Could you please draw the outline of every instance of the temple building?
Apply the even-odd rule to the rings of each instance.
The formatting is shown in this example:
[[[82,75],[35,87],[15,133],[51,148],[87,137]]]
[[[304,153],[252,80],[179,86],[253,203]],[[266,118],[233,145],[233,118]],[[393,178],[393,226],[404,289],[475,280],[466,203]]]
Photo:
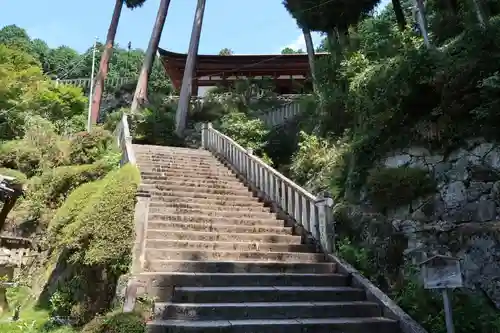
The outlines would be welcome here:
[[[226,86],[238,80],[247,79],[271,79],[275,87],[275,92],[282,94],[289,94],[308,93],[312,91],[311,78],[307,54],[282,54],[278,55],[197,55],[193,78],[191,96],[198,96],[211,87]],[[166,72],[176,89],[180,90],[187,58],[187,54],[175,53],[158,48],[158,53]],[[316,54],[320,56],[324,54]]]

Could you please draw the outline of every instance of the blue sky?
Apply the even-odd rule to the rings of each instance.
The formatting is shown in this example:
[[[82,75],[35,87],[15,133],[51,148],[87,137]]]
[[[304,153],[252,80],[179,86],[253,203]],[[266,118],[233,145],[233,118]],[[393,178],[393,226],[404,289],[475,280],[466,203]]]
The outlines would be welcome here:
[[[214,54],[226,46],[238,54],[256,54],[279,53],[282,48],[289,46],[295,48],[303,47],[303,39],[300,31],[279,0],[207,0],[199,53],[204,54]],[[100,41],[104,41],[114,5],[114,0],[87,0],[83,1],[69,0],[0,0],[0,26],[15,24],[26,29],[32,38],[42,38],[52,47],[60,45],[68,45],[82,52],[92,45],[94,38],[98,37]],[[160,47],[177,52],[187,52],[196,4],[197,0],[171,0],[171,4],[160,44]],[[116,42],[125,46],[131,40],[133,48],[146,48],[160,0],[148,0],[144,6],[132,11],[124,8],[121,19]],[[319,43],[320,37],[317,33],[314,37],[314,43]],[[383,0],[384,4],[390,0]]]

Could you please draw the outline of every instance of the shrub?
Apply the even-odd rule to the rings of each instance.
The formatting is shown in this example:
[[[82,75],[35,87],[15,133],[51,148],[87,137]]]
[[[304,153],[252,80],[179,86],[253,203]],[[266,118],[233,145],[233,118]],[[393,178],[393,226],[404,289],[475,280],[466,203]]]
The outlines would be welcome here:
[[[70,150],[69,159],[69,164],[89,164],[93,163],[101,158],[113,143],[113,137],[111,133],[101,128],[95,128],[90,133],[86,132],[79,132],[73,137],[71,139],[69,143]]]
[[[265,127],[262,121],[258,119],[251,119],[243,113],[239,112],[232,112],[227,114],[221,118],[219,127],[221,132],[236,141],[240,145],[245,148],[250,148],[256,151],[262,150],[266,143],[266,138],[269,132]]]
[[[55,167],[66,164],[68,160],[68,142],[57,134],[53,125],[47,120],[38,116],[34,116],[26,121],[26,127],[24,137],[19,140],[14,140],[7,142],[0,146],[0,165],[9,168],[18,170],[30,177],[34,175],[41,170]]]
[[[108,174],[99,184],[96,191],[89,197],[85,205],[76,213],[72,222],[63,228],[59,239],[59,246],[76,251],[74,259],[80,260],[87,265],[105,265],[124,264],[124,260],[129,257],[134,235],[133,215],[134,215],[136,191],[140,181],[139,171],[133,165],[127,165],[122,168]],[[68,199],[75,200],[86,194],[81,191],[77,198],[73,196]],[[60,209],[69,209],[66,205]],[[62,216],[60,212],[55,216]],[[87,191],[91,187],[87,185]]]
[[[15,178],[13,181],[14,183],[23,185],[24,184],[25,184],[27,180],[27,176],[21,172],[17,170],[6,168],[0,168],[0,174],[6,176]]]
[[[409,204],[415,199],[435,192],[436,188],[436,184],[427,171],[421,169],[404,166],[396,168],[378,168],[372,169],[369,173],[366,184],[368,197],[373,204],[382,209],[391,208]]]
[[[60,236],[59,233],[60,229],[66,225],[71,225],[82,209],[88,202],[88,201],[98,190],[102,183],[102,181],[94,181],[92,182],[81,185],[71,192],[63,204],[58,210],[50,222],[49,227],[49,237],[55,241]]]
[[[291,173],[295,180],[304,185],[310,190],[316,192],[322,190],[330,189],[334,198],[340,198],[344,192],[346,165],[345,155],[349,147],[344,143],[340,141],[334,144],[325,139],[313,135],[309,135],[304,132],[300,132],[299,148],[292,158]]]
[[[144,333],[146,328],[145,320],[140,313],[133,312],[131,313],[114,312],[102,317],[96,317],[84,327],[81,333]]]
[[[31,187],[32,195],[42,199],[43,204],[51,208],[57,208],[66,198],[72,190],[85,183],[100,179],[110,171],[109,166],[103,163],[96,163],[94,164],[72,166],[64,166],[46,171],[39,177],[35,178],[31,183]]]

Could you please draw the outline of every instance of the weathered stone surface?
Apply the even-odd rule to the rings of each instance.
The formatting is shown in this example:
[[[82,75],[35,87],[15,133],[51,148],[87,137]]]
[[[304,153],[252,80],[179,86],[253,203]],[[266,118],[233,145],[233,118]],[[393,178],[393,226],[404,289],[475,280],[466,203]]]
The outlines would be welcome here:
[[[500,220],[500,145],[488,142],[482,138],[468,140],[464,146],[453,151],[445,156],[422,147],[412,147],[393,154],[383,160],[382,164],[390,168],[406,166],[428,170],[438,184],[436,195],[417,199],[410,206],[396,207],[387,212],[387,217],[394,228],[404,233],[409,240],[406,253],[414,257],[417,252],[449,252],[457,255],[462,259],[465,281],[468,287],[482,289],[500,309],[500,239],[489,236],[475,236],[462,242],[457,253],[456,242],[447,238],[447,231],[464,224],[493,223]],[[438,240],[430,238],[430,234],[421,231],[430,229],[444,231]]]

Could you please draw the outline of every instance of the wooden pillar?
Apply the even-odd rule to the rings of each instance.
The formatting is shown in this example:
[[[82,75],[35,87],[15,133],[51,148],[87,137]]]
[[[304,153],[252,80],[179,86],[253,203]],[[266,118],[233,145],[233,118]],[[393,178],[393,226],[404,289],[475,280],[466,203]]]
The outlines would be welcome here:
[[[182,84],[178,106],[176,114],[176,134],[180,137],[182,137],[186,124],[186,120],[188,112],[192,85],[193,74],[195,67],[201,33],[206,0],[198,0],[193,26],[189,48],[188,54],[185,67]]]
[[[198,87],[199,89],[198,83],[196,79],[193,79],[191,91],[191,96],[198,96]]]

